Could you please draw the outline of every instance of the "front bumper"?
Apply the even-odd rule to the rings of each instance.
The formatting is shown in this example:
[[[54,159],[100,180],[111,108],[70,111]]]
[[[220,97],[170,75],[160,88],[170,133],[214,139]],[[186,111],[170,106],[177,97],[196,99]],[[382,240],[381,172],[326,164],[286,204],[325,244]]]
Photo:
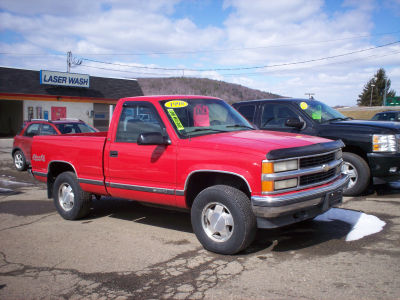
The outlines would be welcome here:
[[[382,179],[386,181],[393,181],[400,180],[400,153],[393,154],[389,153],[369,153],[367,154],[371,172],[371,176]]]
[[[344,187],[346,187],[349,181],[349,176],[342,174],[342,176],[331,184],[323,187],[318,187],[308,190],[300,192],[282,195],[270,196],[252,196],[251,200],[253,212],[257,218],[258,227],[263,228],[272,228],[286,225],[314,217],[324,212],[333,206],[342,203],[342,192]]]

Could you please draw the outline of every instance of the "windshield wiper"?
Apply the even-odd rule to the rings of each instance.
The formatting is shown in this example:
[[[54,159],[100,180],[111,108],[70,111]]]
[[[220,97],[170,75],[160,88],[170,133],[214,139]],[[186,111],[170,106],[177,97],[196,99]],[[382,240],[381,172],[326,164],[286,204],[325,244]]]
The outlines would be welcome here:
[[[186,132],[189,134],[193,132],[209,131],[222,132],[228,132],[225,130],[223,130],[211,128],[196,128],[196,129],[189,131]]]
[[[345,121],[343,120],[349,120],[353,118],[348,117],[342,118],[344,117],[336,117],[338,118],[333,118],[328,120],[324,120],[323,123],[335,121],[341,120]]]
[[[226,128],[244,128],[248,129],[255,130],[255,128],[250,126],[237,124],[233,124],[235,125],[227,125]]]

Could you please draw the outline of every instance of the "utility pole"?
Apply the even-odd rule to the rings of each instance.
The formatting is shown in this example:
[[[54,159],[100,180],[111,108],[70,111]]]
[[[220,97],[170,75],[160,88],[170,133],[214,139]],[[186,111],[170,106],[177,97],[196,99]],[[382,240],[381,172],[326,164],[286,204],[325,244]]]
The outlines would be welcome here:
[[[67,53],[67,72],[70,73],[71,66],[72,62],[72,53],[73,52],[69,51]]]
[[[374,90],[375,83],[374,85],[372,82],[371,87],[371,99],[369,101],[369,106],[372,106],[372,93]]]
[[[371,108],[372,104],[372,99],[373,89],[375,85],[376,84],[371,84],[371,90],[370,105],[369,105]]]
[[[313,95],[315,95],[315,93],[305,93],[305,95],[308,95],[309,99],[313,99]]]
[[[386,105],[387,99],[386,100],[387,96],[387,78],[383,79],[385,80],[385,86],[383,100],[383,105],[386,106],[387,104]]]

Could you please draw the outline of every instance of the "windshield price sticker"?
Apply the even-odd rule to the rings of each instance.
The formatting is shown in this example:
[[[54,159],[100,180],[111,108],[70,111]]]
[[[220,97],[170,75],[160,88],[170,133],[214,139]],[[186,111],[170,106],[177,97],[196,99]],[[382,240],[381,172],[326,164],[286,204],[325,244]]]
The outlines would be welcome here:
[[[168,112],[169,114],[176,126],[179,131],[184,130],[184,128],[178,117],[173,109],[168,109]]]
[[[188,103],[186,101],[178,100],[174,100],[172,101],[167,101],[169,102],[165,103],[165,107],[170,108],[182,108],[188,106]]]
[[[308,108],[308,104],[305,102],[301,102],[300,105],[301,109],[306,110]]]

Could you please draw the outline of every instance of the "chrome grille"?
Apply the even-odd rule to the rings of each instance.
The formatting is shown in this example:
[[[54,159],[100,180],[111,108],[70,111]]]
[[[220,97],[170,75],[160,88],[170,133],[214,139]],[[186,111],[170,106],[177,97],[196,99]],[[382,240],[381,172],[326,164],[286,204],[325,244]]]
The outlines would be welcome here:
[[[336,170],[335,168],[330,170],[327,172],[321,172],[309,175],[305,175],[300,177],[300,186],[305,186],[310,185],[316,183],[322,182],[332,177],[336,174]]]
[[[300,158],[300,168],[304,168],[316,166],[324,164],[334,160],[335,158],[335,153],[330,153],[328,154],[323,155],[308,157]]]

